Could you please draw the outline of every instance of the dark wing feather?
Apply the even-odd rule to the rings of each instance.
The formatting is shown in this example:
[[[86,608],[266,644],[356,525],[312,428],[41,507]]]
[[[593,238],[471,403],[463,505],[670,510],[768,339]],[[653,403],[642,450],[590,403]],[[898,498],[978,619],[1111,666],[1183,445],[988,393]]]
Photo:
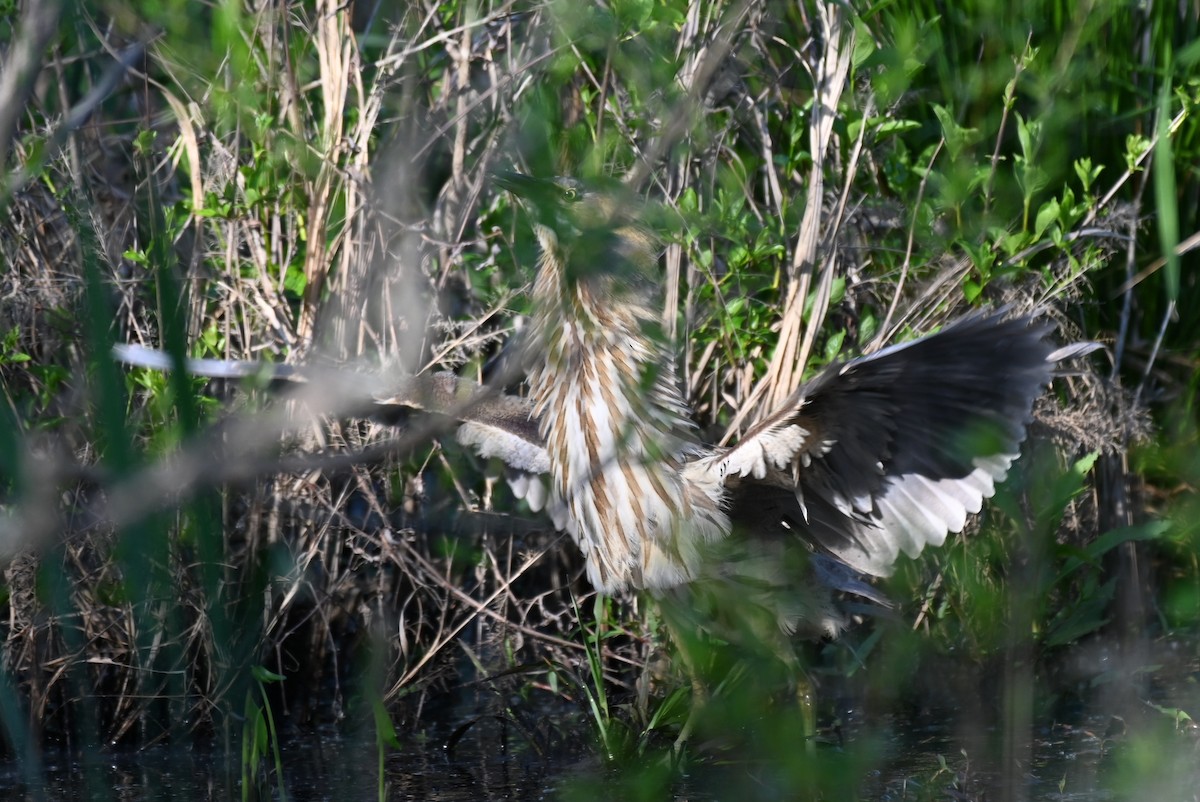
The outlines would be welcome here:
[[[1050,379],[1056,354],[1047,339],[1051,324],[1026,318],[1005,319],[999,314],[974,313],[933,335],[830,368],[795,393],[783,409],[752,430],[740,444],[713,458],[713,468],[731,491],[731,514],[755,518],[757,485],[793,488],[794,500],[789,525],[860,572],[885,576],[900,551],[915,556],[926,544],[942,544],[947,533],[961,531],[969,514],[976,513],[1015,459],[1036,398]],[[773,525],[760,519],[750,526]]]

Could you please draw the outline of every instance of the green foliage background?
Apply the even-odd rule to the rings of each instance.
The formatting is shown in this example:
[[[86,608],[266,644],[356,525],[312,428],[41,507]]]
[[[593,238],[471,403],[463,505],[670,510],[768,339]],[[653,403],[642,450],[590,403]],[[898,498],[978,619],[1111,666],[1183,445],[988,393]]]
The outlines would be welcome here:
[[[588,700],[584,721],[610,759],[656,754],[680,722],[688,691],[679,675],[650,695],[635,692],[657,655],[655,621],[629,599],[592,606],[571,551],[541,527],[496,518],[513,505],[486,467],[447,444],[407,441],[364,462],[281,464],[277,455],[355,453],[392,441],[395,429],[341,416],[272,429],[252,451],[221,450],[271,402],[263,382],[231,387],[113,365],[112,343],[143,340],[177,355],[343,363],[410,373],[440,365],[478,378],[527,309],[536,250],[526,219],[488,179],[495,168],[627,181],[663,240],[667,318],[698,420],[712,438],[742,426],[754,392],[795,367],[775,350],[789,318],[814,333],[803,371],[936,326],[973,306],[1008,304],[1053,313],[1065,337],[1103,342],[1088,371],[1059,382],[1030,452],[975,534],[902,566],[888,587],[920,634],[882,622],[805,653],[823,687],[848,687],[886,709],[912,702],[924,666],[966,663],[958,700],[998,683],[997,727],[1019,734],[1066,695],[1121,715],[1146,707],[1165,640],[1185,638],[1178,665],[1195,672],[1200,585],[1195,507],[1198,304],[1194,248],[1200,200],[1196,7],[1162,2],[852,2],[366,3],[108,2],[62,4],[27,92],[9,95],[20,110],[4,144],[4,293],[0,305],[0,489],[4,504],[5,660],[0,709],[9,752],[34,779],[43,741],[83,745],[211,738],[265,745],[269,710],[284,705],[298,728],[332,722],[387,751],[390,720],[423,732],[426,698],[462,688],[461,676],[503,677],[481,702],[521,720],[508,697]],[[768,756],[777,788],[833,799],[864,792],[859,782],[883,757],[850,749],[829,772],[761,735],[745,751]],[[1170,761],[1186,747],[1167,736],[1156,763],[1135,740],[1115,786],[1151,777],[1169,796],[1194,778]],[[743,684],[729,683],[731,728],[793,738],[788,718],[763,723]],[[28,43],[34,4],[0,7],[0,34],[11,60]],[[795,260],[814,175],[823,179],[815,261]],[[659,794],[673,774],[629,772],[640,793]],[[813,126],[832,96],[829,148],[814,148]],[[934,773],[929,787],[977,791],[961,773]],[[996,775],[1007,799],[1021,783],[1006,752]],[[528,737],[560,746],[579,723],[566,714],[555,733]],[[213,453],[203,470],[179,472],[177,456]],[[839,45],[847,77],[824,87]],[[1117,669],[1096,669],[1096,648],[1119,654]]]

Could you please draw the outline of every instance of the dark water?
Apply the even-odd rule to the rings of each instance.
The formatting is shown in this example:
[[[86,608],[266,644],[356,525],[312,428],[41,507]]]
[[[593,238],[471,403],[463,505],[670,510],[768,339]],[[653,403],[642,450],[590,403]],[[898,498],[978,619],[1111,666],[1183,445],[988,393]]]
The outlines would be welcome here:
[[[26,783],[14,764],[0,769],[0,800],[222,800],[243,798],[238,757],[205,750],[162,747],[138,751],[108,751],[90,758],[46,757],[40,782]],[[383,772],[387,800],[433,799],[449,800],[530,799],[554,798],[557,789],[555,768],[510,754],[448,756],[443,748],[436,745],[424,750],[412,746],[386,757]],[[266,770],[248,794],[250,799],[322,800],[371,800],[379,798],[378,756],[372,745],[347,739],[315,736],[304,741],[294,740],[283,747],[283,782],[272,769]],[[557,771],[569,771],[569,767],[556,767]]]
[[[16,761],[0,764],[0,799],[94,800],[223,800],[227,799],[378,800],[382,781],[387,800],[607,800],[611,799],[748,800],[796,798],[887,800],[1135,800],[1195,802],[1200,799],[1200,732],[1187,715],[1200,719],[1200,673],[1192,660],[1170,677],[1140,684],[1094,675],[1080,693],[1040,707],[1023,729],[978,717],[970,706],[959,709],[914,708],[883,714],[848,710],[838,726],[826,726],[823,744],[809,755],[799,745],[773,744],[768,736],[733,733],[730,743],[754,741],[758,746],[711,746],[681,774],[661,758],[631,758],[615,769],[599,760],[585,716],[568,721],[518,720],[505,715],[476,715],[461,708],[422,732],[399,732],[402,748],[387,750],[381,771],[372,735],[357,738],[329,735],[290,736],[282,751],[282,775],[267,767],[244,795],[239,755],[211,749],[160,748],[105,751],[88,757],[46,754],[38,776],[26,776]],[[1024,732],[1027,737],[1007,738],[1005,732]]]
[[[1185,734],[1159,733],[1153,743],[1139,742],[1129,733],[1115,730],[1111,721],[1098,721],[1077,725],[1055,724],[1037,732],[1021,782],[1021,796],[1031,800],[1108,800],[1112,799],[1195,800],[1200,794],[1200,750]],[[591,758],[568,765],[547,763],[521,751],[449,754],[441,745],[389,754],[383,766],[387,800],[471,800],[584,798],[615,799],[604,790],[628,785]],[[101,754],[89,760],[47,758],[42,788],[26,785],[12,765],[0,773],[0,799],[224,800],[243,797],[238,761],[209,751],[157,748]],[[881,767],[864,771],[858,785],[862,799],[996,799],[1002,779],[987,756],[992,746],[989,732],[964,736],[941,727],[894,721],[896,734],[871,746]],[[291,800],[364,800],[379,798],[377,755],[369,746],[344,739],[315,737],[307,742],[292,742],[284,749],[283,789]],[[687,776],[665,784],[653,776],[641,782],[643,787],[667,789],[675,799],[700,800],[770,798],[782,788],[770,768],[747,761],[698,766]],[[1149,775],[1122,766],[1144,760],[1148,749],[1158,753],[1149,757],[1163,766]],[[259,792],[266,798],[281,799],[279,778],[268,775]],[[812,759],[821,761],[856,747],[823,747]]]

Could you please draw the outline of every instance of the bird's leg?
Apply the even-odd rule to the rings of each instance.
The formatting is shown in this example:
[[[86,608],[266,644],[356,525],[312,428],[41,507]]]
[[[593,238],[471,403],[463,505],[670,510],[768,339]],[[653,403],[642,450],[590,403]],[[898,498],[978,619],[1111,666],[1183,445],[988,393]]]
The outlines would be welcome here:
[[[658,599],[658,606],[667,635],[673,645],[692,686],[692,698],[687,717],[674,743],[673,754],[676,759],[680,757],[683,748],[697,725],[709,699],[709,691],[701,673],[701,665],[692,647],[697,634],[697,624],[687,607],[677,596],[665,595]]]
[[[680,755],[707,704],[709,697],[708,688],[701,675],[697,664],[693,656],[684,633],[677,633],[673,631],[672,635],[682,663],[692,685],[692,698],[688,715],[678,735],[673,748],[676,758]],[[672,628],[668,620],[668,628]]]
[[[814,684],[808,674],[801,665],[790,645],[781,655],[788,670],[788,683],[795,698],[801,719],[802,731],[806,751],[810,752],[815,748],[816,725]]]
[[[806,751],[812,752],[815,746],[816,722],[813,684],[805,672],[801,669],[796,676],[794,693],[800,712],[802,723],[802,731],[804,738]]]

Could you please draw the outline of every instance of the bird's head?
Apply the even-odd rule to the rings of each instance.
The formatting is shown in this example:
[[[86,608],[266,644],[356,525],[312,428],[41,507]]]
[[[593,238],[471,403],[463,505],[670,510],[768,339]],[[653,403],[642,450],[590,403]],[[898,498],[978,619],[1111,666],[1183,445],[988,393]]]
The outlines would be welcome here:
[[[543,253],[543,265],[549,264],[561,272],[564,279],[571,281],[602,275],[628,283],[654,282],[659,246],[659,239],[638,220],[643,205],[619,185],[602,187],[567,177],[545,179],[512,172],[495,174],[495,183],[520,199],[534,220],[534,229]]]

